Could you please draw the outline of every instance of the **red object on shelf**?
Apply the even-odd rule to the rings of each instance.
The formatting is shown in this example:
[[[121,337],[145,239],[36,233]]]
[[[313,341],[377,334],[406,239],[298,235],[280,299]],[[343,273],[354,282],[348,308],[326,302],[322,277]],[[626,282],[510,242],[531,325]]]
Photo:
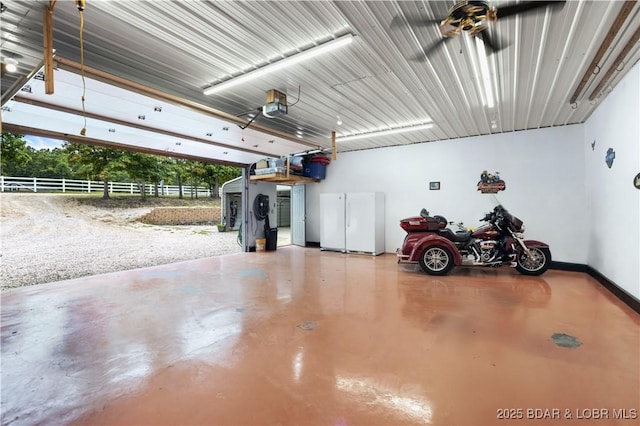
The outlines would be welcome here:
[[[319,163],[327,165],[328,164],[331,162],[331,159],[328,157],[320,155],[316,155],[310,159],[310,162],[315,163]]]

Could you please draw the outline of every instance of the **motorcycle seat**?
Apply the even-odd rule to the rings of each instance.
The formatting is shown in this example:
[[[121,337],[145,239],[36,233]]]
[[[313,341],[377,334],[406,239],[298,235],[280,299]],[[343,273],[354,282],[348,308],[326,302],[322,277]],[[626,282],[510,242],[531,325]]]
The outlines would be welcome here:
[[[446,228],[444,229],[438,230],[438,233],[445,238],[453,242],[465,242],[469,240],[471,235],[471,231],[463,232],[458,232],[454,233],[451,229]]]

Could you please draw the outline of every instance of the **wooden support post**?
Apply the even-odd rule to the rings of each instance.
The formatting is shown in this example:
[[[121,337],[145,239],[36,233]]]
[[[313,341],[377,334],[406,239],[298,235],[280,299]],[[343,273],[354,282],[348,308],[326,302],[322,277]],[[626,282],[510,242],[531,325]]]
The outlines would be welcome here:
[[[45,90],[46,94],[54,94],[54,83],[53,70],[54,66],[53,57],[53,12],[56,0],[50,0],[49,5],[44,10],[44,35],[43,33],[44,41],[44,68]]]
[[[336,132],[334,131],[331,132],[332,148],[332,160],[337,160],[337,155],[336,136]]]
[[[286,170],[285,175],[286,179],[289,179],[290,161],[290,157],[288,155],[286,158],[286,162],[285,167],[286,165]]]

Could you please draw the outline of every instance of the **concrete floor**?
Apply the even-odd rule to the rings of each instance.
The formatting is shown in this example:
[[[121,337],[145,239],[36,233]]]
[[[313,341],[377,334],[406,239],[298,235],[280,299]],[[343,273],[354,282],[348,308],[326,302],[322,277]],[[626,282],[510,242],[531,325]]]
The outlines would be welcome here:
[[[277,246],[279,247],[289,245],[291,244],[291,231],[290,227],[278,227],[278,235]]]
[[[62,424],[115,425],[205,424],[210,425],[356,425],[444,424],[455,425],[602,424],[637,425],[640,406],[640,317],[586,274],[551,270],[539,278],[521,276],[511,269],[458,268],[449,277],[429,277],[410,265],[397,265],[394,254],[375,257],[327,252],[288,245],[273,252],[242,253],[18,289],[2,294],[2,387],[2,425]]]

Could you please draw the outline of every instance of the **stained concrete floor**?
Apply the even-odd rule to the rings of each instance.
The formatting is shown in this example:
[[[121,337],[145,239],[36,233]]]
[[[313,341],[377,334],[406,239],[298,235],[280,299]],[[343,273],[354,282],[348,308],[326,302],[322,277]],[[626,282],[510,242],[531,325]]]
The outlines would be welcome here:
[[[369,256],[322,252],[318,249],[287,246],[272,252],[235,254],[18,289],[1,295],[1,399],[2,425],[135,425],[192,424],[223,425],[393,425],[416,424],[478,425],[604,424],[637,425],[640,406],[640,317],[586,274],[551,270],[541,277],[524,277],[509,269],[459,268],[447,277],[429,277],[410,265],[398,265],[394,255]]]

